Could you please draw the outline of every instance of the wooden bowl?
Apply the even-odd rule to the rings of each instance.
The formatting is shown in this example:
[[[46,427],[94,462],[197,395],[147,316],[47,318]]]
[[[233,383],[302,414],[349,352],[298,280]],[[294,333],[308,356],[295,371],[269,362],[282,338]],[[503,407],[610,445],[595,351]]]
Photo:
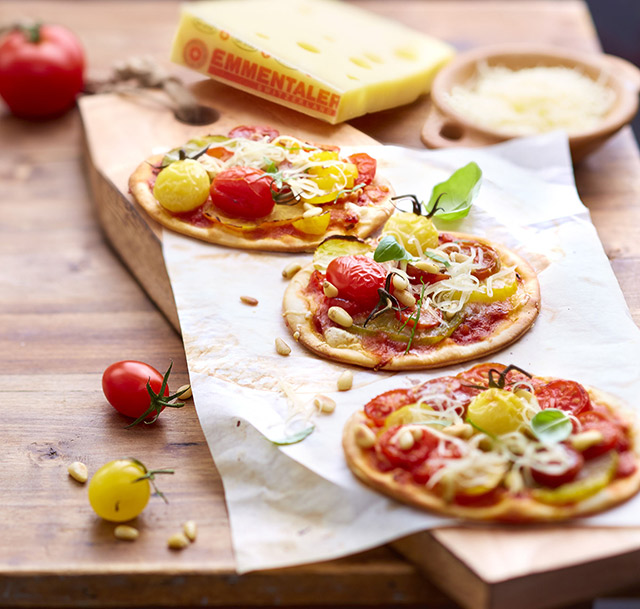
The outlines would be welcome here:
[[[440,71],[434,80],[431,92],[432,99],[421,135],[423,143],[430,148],[461,147],[475,147],[493,144],[519,136],[506,134],[478,124],[452,107],[448,100],[448,94],[455,85],[464,85],[475,75],[479,64],[485,63],[490,66],[500,65],[514,70],[539,66],[560,66],[578,69],[593,79],[603,78],[603,82],[615,92],[616,99],[611,109],[596,127],[570,136],[569,140],[573,161],[577,162],[596,148],[633,119],[638,109],[638,94],[640,90],[640,70],[630,62],[611,55],[580,53],[552,47],[512,46],[486,47],[463,53]]]

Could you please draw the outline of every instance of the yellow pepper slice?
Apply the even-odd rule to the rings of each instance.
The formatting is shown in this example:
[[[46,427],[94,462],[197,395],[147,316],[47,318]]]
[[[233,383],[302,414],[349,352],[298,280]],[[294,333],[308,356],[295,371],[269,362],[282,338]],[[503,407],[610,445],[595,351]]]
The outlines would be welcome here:
[[[318,215],[292,221],[292,226],[302,233],[314,235],[322,235],[327,231],[330,221],[331,213],[328,211]]]

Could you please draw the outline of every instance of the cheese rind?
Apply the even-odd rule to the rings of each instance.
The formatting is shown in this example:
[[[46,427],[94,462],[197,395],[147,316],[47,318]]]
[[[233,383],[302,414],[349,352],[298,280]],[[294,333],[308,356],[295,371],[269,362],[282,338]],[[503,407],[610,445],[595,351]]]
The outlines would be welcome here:
[[[184,5],[172,51],[172,60],[230,85],[335,124],[360,115],[409,103],[429,90],[436,72],[454,56],[452,47],[440,41],[345,3],[334,0],[215,0]]]

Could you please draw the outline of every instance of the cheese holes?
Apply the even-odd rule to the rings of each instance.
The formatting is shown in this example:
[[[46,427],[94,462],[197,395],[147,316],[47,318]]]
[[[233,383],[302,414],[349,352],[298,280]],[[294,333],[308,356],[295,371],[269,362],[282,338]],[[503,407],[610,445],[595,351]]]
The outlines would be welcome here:
[[[371,69],[371,66],[366,60],[359,57],[350,57],[349,59],[351,62],[359,67],[366,69]]]
[[[298,41],[298,43],[297,41],[298,46],[307,51],[314,53],[319,53],[321,52],[318,48],[311,44],[310,43]]]
[[[418,58],[415,49],[408,47],[400,47],[394,50],[395,56],[401,59],[409,60],[414,61]]]
[[[375,63],[382,64],[383,62],[382,58],[377,55],[373,53],[368,52],[364,54],[366,58]]]

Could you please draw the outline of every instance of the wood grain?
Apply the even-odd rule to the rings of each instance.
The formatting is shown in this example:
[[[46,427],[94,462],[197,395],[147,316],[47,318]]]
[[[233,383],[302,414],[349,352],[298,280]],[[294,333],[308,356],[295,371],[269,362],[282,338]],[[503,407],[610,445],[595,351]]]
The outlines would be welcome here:
[[[113,189],[94,173],[86,180],[86,158],[79,112],[37,125],[15,119],[0,110],[0,177],[3,188],[0,206],[0,389],[2,393],[5,466],[0,482],[3,513],[0,541],[0,607],[92,607],[328,605],[422,605],[430,607],[525,607],[553,607],[629,586],[636,578],[638,554],[634,534],[599,531],[596,544],[555,532],[546,541],[553,550],[530,557],[510,538],[473,536],[457,528],[413,537],[396,546],[425,567],[432,580],[449,593],[445,596],[411,564],[387,547],[338,561],[239,577],[235,574],[222,488],[192,406],[166,413],[156,426],[124,431],[125,421],[105,403],[100,386],[101,372],[118,359],[141,359],[163,369],[174,360],[173,387],[188,382],[184,351],[177,333],[117,258],[101,231],[104,210],[95,207],[90,190]],[[365,0],[357,4],[449,41],[461,50],[492,42],[544,41],[582,50],[599,48],[585,5],[579,1],[381,1]],[[0,4],[0,23],[24,15],[62,23],[77,32],[86,47],[90,77],[104,78],[113,63],[130,55],[150,55],[190,83],[199,79],[186,70],[169,66],[167,56],[177,17],[179,2],[94,2],[6,0]],[[625,130],[576,168],[577,187],[592,216],[637,324],[640,320],[640,297],[637,279],[640,268],[640,210],[635,203],[640,187],[640,159],[630,130]],[[92,471],[109,459],[127,455],[140,456],[151,466],[176,466],[177,474],[163,483],[170,504],[154,499],[138,521],[143,535],[134,545],[113,540],[112,526],[97,520],[88,507],[85,488],[67,478],[66,466],[70,460],[83,459]],[[351,124],[382,143],[418,146],[427,98],[408,106],[355,119]],[[181,554],[166,550],[166,539],[187,517],[199,522],[198,541]],[[172,301],[162,280],[151,297]],[[160,247],[152,229],[139,247]],[[161,262],[137,278],[161,276]],[[534,563],[538,573],[531,578],[522,576]],[[574,564],[592,557],[586,569]],[[425,550],[436,559],[425,565]],[[106,125],[115,132],[125,125]],[[570,550],[575,541],[581,556]]]

